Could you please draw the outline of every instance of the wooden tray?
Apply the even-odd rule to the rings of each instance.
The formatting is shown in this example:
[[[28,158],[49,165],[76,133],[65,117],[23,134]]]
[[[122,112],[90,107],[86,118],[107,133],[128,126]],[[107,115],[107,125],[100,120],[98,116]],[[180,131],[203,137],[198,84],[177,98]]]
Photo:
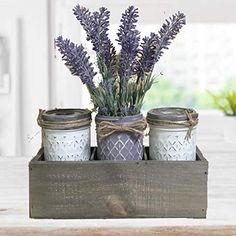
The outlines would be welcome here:
[[[174,217],[183,218],[205,218],[207,209],[207,185],[208,163],[197,147],[197,161],[161,161],[153,160],[131,161],[100,161],[96,160],[96,148],[92,148],[92,160],[87,162],[53,162],[44,160],[42,148],[29,164],[29,213],[31,218],[56,218],[60,219],[81,218],[116,218],[165,217],[170,218]],[[148,157],[148,147],[146,149],[146,157]]]

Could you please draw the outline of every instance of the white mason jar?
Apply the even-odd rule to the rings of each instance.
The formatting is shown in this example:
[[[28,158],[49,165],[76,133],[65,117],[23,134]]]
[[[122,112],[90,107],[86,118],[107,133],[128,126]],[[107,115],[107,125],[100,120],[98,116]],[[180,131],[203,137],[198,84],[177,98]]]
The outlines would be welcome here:
[[[165,108],[159,108],[150,110],[147,115],[147,121],[149,124],[150,131],[149,132],[149,158],[155,160],[178,161],[192,161],[196,160],[196,129],[198,121],[198,114],[195,110],[186,108],[170,107]]]
[[[48,161],[88,161],[90,158],[90,133],[91,113],[89,110],[81,109],[54,109],[56,110],[40,111],[38,119],[38,123],[42,128],[42,143],[44,150],[44,159]]]

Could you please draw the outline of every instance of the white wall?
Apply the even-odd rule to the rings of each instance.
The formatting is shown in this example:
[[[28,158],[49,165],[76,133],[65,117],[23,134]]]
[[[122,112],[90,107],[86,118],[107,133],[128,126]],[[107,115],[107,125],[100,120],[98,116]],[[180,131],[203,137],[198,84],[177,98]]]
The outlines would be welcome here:
[[[0,94],[1,111],[0,128],[1,126],[0,135],[0,155],[10,156],[13,155],[30,155],[36,152],[40,143],[40,135],[38,135],[29,143],[29,139],[36,134],[39,129],[36,123],[36,119],[39,108],[48,108],[48,63],[47,10],[47,0],[23,0],[19,1],[13,0],[0,0],[0,18],[1,24],[6,24],[9,30],[6,36],[10,37],[11,47],[10,63],[11,75],[11,93],[4,97]]]

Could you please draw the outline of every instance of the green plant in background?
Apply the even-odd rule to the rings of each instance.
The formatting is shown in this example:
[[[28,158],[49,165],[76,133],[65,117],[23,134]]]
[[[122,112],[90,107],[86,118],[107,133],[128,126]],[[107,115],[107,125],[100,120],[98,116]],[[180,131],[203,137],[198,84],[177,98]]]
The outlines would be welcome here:
[[[163,78],[159,79],[157,83],[153,84],[152,88],[150,89],[146,95],[143,107],[143,109],[147,111],[154,107],[169,106],[180,106],[192,107],[198,109],[208,109],[212,105],[210,102],[211,98],[209,94],[207,92],[195,91],[187,88],[181,85],[180,85],[173,83],[173,79],[168,79],[161,77]]]
[[[227,115],[232,115],[236,116],[236,90],[228,92],[223,91],[218,94],[214,94],[210,92],[208,92],[211,96],[213,98],[214,106],[215,107],[221,110]]]
[[[201,91],[194,89],[188,88],[182,85],[175,83],[173,83],[174,79],[172,78],[167,78],[163,77],[159,79],[157,83],[153,84],[152,88],[148,92],[145,98],[143,109],[146,111],[154,107],[173,106],[179,106],[192,107],[196,109],[206,109],[208,110],[214,108],[222,110],[225,114],[230,115],[235,115],[236,103],[236,75],[226,79],[222,87],[221,92],[215,94],[211,92],[207,91]]]
[[[214,92],[207,91],[208,93],[211,97],[213,101],[213,102],[212,106],[224,112],[225,113],[223,114],[236,116],[236,77],[234,76],[227,79],[222,87],[221,91],[217,93],[212,93]]]

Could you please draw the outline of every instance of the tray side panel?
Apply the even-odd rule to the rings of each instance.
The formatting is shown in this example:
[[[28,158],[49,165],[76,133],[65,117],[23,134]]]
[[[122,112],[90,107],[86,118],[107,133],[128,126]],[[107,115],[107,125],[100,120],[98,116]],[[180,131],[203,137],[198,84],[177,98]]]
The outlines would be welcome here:
[[[206,217],[207,201],[207,163],[199,161],[193,162],[176,162],[150,161],[128,162],[106,162],[98,161],[84,164],[80,163],[76,164],[64,163],[60,165],[51,163],[42,165],[35,162],[29,167],[30,177],[30,217],[35,218],[125,218],[150,217],[173,217],[202,218]]]

